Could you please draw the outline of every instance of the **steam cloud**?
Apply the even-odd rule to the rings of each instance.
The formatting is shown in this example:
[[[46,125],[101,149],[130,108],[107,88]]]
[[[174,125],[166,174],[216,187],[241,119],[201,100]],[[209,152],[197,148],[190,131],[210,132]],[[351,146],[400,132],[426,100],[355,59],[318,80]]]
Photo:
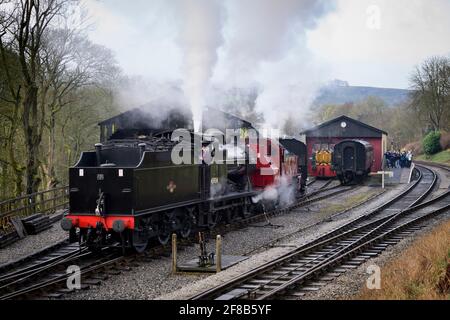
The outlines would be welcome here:
[[[312,57],[308,50],[306,41],[307,31],[315,27],[317,20],[329,11],[333,5],[330,1],[314,0],[228,0],[226,6],[228,19],[225,30],[225,45],[221,48],[215,80],[237,87],[246,87],[250,83],[258,87],[260,93],[256,102],[256,111],[263,113],[268,126],[278,128],[288,119],[298,122],[314,99],[317,91],[326,78],[324,69]]]
[[[287,207],[295,202],[295,187],[285,176],[281,176],[279,183],[274,186],[270,186],[265,188],[263,192],[252,198],[253,203],[258,203],[262,201],[270,203],[276,203],[282,207]]]
[[[166,105],[180,105],[190,108],[193,115],[195,131],[201,131],[202,111],[205,106],[224,107],[224,111],[229,111],[225,105],[230,103],[238,108],[256,97],[255,111],[263,114],[268,127],[281,129],[286,120],[294,121],[294,126],[299,124],[316,95],[316,90],[328,79],[328,75],[320,62],[314,60],[307,47],[307,32],[315,27],[317,21],[333,8],[334,1],[318,0],[176,0],[172,2],[164,1],[157,2],[165,11],[176,30],[173,36],[181,55],[171,54],[180,57],[168,62],[172,68],[179,69],[177,73],[179,78],[169,81],[158,78],[158,72],[148,74],[156,84],[138,82],[137,89],[122,88],[128,106],[133,102],[147,104],[146,99],[152,101],[164,101]],[[244,93],[241,101],[232,101],[219,98],[226,96],[236,88]],[[149,112],[160,112],[157,106]],[[167,81],[167,86],[156,82]],[[242,115],[247,110],[240,110]],[[217,94],[217,89],[223,93]]]
[[[206,102],[206,96],[210,86],[210,79],[217,61],[217,51],[222,43],[222,13],[223,9],[218,0],[182,0],[178,2],[178,13],[181,22],[180,29],[179,42],[184,54],[183,87],[186,97],[192,109],[194,125],[194,130],[201,131],[202,110]]]

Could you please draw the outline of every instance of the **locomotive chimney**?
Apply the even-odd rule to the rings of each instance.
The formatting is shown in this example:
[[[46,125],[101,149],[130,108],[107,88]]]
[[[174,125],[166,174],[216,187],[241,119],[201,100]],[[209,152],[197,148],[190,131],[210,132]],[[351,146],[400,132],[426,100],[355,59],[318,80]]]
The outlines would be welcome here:
[[[96,154],[97,166],[100,166],[101,164],[101,152],[103,145],[104,144],[98,143],[96,144],[95,145]]]

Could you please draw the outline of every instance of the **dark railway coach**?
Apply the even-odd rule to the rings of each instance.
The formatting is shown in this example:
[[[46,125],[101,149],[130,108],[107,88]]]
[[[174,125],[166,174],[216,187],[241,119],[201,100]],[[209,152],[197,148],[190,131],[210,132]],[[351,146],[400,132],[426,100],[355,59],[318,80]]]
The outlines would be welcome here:
[[[335,145],[332,160],[332,168],[336,173],[338,177],[343,184],[346,184],[353,181],[358,182],[360,181],[370,173],[374,162],[374,155],[373,146],[368,142],[361,140],[345,140]]]
[[[300,188],[303,192],[306,187],[306,182],[308,173],[307,162],[307,148],[305,144],[298,140],[293,138],[279,139],[281,145],[289,152],[295,154],[298,158],[298,172],[300,175],[299,184],[300,182]]]

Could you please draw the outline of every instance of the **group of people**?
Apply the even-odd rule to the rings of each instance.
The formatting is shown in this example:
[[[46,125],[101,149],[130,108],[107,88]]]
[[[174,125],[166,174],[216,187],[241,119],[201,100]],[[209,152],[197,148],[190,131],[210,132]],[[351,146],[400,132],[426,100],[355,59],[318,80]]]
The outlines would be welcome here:
[[[385,153],[385,156],[386,164],[388,168],[410,168],[412,163],[413,157],[412,151],[401,151],[403,152],[397,151],[389,151]]]

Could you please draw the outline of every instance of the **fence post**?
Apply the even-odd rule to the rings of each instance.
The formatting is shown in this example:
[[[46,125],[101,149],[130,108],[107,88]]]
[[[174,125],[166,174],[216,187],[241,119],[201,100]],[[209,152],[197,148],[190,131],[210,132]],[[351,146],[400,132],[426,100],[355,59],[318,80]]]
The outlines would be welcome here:
[[[217,273],[221,272],[222,264],[222,239],[220,235],[217,235],[216,242],[216,271]]]
[[[408,182],[408,184],[410,184],[412,179],[412,174],[415,168],[415,163],[412,163],[410,172]]]
[[[172,236],[172,273],[175,274],[177,273],[177,237],[176,233],[173,233]]]
[[[58,198],[59,190],[55,190],[53,193],[53,206],[52,213],[55,213],[56,211],[56,204],[57,204],[56,200],[57,196]]]

